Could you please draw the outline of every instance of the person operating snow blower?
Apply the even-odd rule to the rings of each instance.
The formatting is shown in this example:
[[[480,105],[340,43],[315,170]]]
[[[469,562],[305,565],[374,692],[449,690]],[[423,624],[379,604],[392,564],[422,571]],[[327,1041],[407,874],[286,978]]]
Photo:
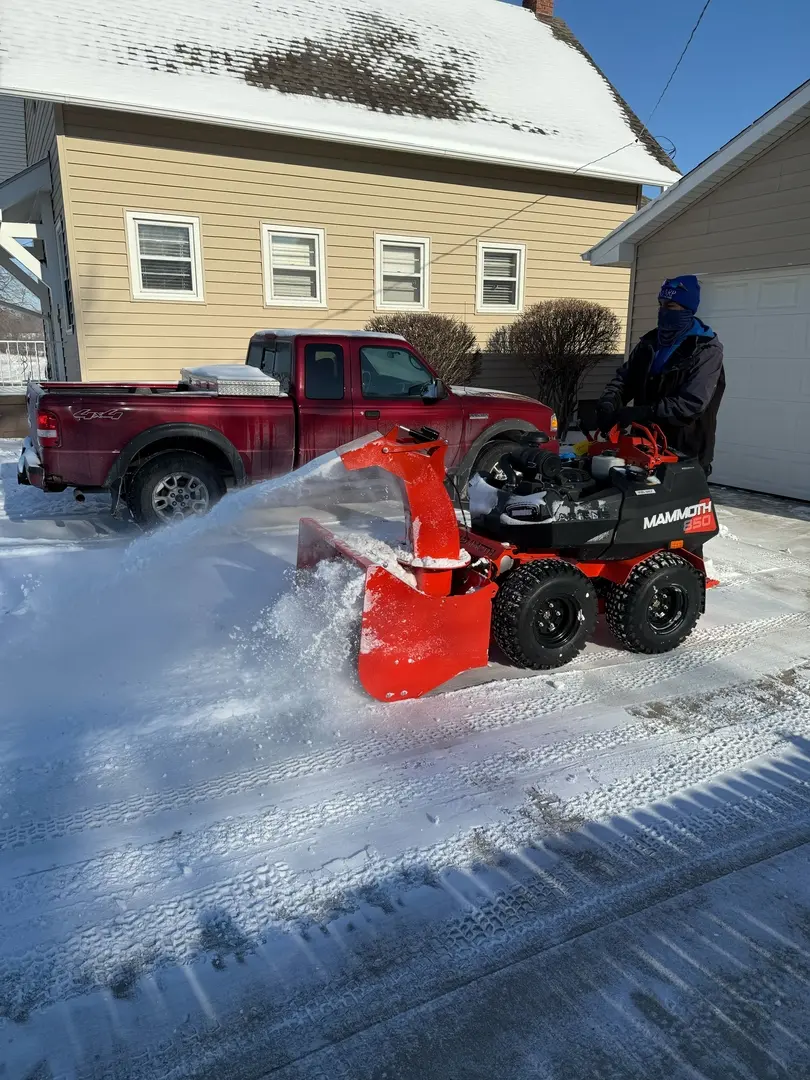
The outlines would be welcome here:
[[[606,388],[598,403],[597,420],[601,431],[607,432],[616,425],[624,427],[631,423],[656,424],[662,429],[671,448],[690,458],[696,458],[709,476],[714,455],[717,414],[725,387],[722,345],[714,332],[696,316],[700,300],[700,286],[696,276],[686,275],[665,280],[659,294],[658,326],[643,336]]]

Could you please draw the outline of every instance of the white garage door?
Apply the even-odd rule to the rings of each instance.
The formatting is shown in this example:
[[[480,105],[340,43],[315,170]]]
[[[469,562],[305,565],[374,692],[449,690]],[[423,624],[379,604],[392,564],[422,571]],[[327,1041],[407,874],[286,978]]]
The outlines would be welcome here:
[[[715,330],[724,346],[727,387],[719,413],[713,482],[802,499],[810,499],[810,268],[797,269],[701,277],[702,295],[699,316]]]

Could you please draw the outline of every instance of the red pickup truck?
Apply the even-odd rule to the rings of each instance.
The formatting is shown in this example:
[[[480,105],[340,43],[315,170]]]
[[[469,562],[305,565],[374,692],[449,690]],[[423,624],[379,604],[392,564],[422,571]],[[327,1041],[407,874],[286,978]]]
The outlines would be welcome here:
[[[364,332],[274,330],[254,334],[249,345],[245,366],[215,366],[184,371],[178,383],[32,383],[27,393],[30,436],[24,443],[18,466],[18,481],[49,491],[112,491],[114,506],[124,502],[141,525],[152,526],[206,511],[230,488],[282,474],[361,435],[400,424],[416,428],[428,425],[449,442],[447,466],[462,488],[474,468],[492,464],[519,434],[538,429],[556,440],[556,420],[550,408],[531,398],[495,390],[445,386],[428,364],[402,337]]]

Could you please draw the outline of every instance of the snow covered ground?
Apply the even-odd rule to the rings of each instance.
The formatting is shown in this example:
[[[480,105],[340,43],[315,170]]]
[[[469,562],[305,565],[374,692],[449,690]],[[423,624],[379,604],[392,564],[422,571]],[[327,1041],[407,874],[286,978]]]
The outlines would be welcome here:
[[[210,518],[147,538],[111,518],[101,497],[84,504],[15,487],[16,444],[0,445],[0,1077],[35,1078],[370,1078],[777,1078],[810,1075],[806,1020],[810,981],[810,506],[717,490],[725,534],[711,544],[721,586],[710,594],[708,612],[685,647],[659,659],[621,653],[603,632],[573,666],[529,677],[505,667],[460,678],[449,693],[386,707],[367,701],[351,682],[350,657],[361,581],[350,569],[328,565],[304,588],[291,576],[298,516],[307,512],[346,530],[395,538],[401,510],[373,485],[368,500],[329,481],[230,495]]]

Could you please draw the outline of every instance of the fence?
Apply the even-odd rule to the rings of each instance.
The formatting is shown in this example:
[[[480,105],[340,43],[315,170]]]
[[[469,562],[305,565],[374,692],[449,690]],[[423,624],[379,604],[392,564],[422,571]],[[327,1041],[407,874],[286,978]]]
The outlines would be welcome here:
[[[482,353],[480,372],[471,380],[474,385],[523,394],[536,398],[542,398],[542,389],[538,387],[536,379],[520,357],[512,354]],[[622,360],[620,355],[604,357],[586,376],[581,389],[581,397],[586,398],[598,397]]]
[[[0,394],[18,394],[24,390],[29,379],[39,380],[48,378],[46,347],[44,341],[28,340],[0,340]]]

